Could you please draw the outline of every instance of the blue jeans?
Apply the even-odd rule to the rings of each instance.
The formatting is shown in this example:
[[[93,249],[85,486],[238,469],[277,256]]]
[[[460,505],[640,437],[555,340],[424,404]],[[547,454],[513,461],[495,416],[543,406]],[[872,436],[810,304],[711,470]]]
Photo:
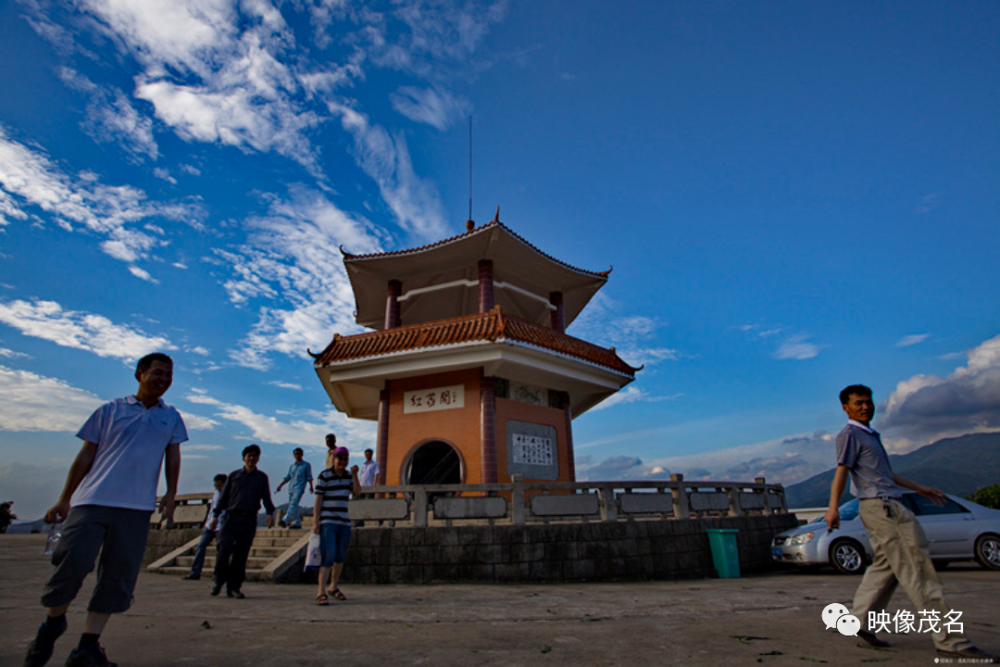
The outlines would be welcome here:
[[[216,536],[216,531],[205,528],[204,529],[196,551],[195,557],[191,567],[190,576],[195,577],[200,577],[202,571],[207,550],[208,547]]]
[[[321,560],[320,567],[330,567],[336,563],[344,563],[350,540],[351,526],[347,525],[330,523],[324,523],[320,525],[321,549]]]
[[[302,520],[301,515],[300,501],[306,488],[289,487],[289,503],[286,518],[286,522],[289,527],[301,527]]]

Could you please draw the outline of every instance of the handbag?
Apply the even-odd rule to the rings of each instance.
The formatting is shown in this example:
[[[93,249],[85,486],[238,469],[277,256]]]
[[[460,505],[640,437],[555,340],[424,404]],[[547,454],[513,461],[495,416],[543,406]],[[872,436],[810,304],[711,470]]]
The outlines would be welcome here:
[[[314,570],[319,568],[321,561],[321,542],[320,535],[314,533],[310,537],[306,552],[306,557],[304,569],[306,571]]]

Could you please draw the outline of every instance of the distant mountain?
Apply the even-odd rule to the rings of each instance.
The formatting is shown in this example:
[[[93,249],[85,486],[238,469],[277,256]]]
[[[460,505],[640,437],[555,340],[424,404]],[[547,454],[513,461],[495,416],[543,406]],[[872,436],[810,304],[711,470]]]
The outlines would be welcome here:
[[[894,472],[906,478],[938,488],[948,493],[964,497],[982,487],[1000,482],[1000,433],[972,434],[941,440],[904,455],[891,455],[890,460]],[[832,469],[786,488],[788,508],[825,507],[829,501],[829,493],[834,473]],[[842,498],[843,502],[850,498],[850,483]]]

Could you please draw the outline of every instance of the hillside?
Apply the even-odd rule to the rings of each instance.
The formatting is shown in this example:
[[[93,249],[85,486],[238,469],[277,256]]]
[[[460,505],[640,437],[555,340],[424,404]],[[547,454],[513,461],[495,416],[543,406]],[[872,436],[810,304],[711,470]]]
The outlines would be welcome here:
[[[941,440],[904,455],[894,455],[889,457],[894,471],[903,477],[939,488],[945,492],[964,497],[983,486],[1000,483],[1000,433],[972,434]],[[786,488],[788,508],[822,507],[827,505],[834,472],[832,469]],[[849,485],[842,499],[851,498]]]

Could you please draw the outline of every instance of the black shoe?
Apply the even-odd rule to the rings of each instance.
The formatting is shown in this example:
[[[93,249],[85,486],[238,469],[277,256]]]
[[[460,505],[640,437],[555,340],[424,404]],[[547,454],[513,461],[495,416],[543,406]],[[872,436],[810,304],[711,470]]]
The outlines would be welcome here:
[[[118,667],[116,663],[110,662],[107,657],[104,650],[98,643],[86,650],[77,649],[72,652],[65,663],[66,667]]]
[[[246,596],[239,590],[227,590],[227,596],[230,598],[241,599],[245,599]]]
[[[889,643],[880,639],[872,632],[865,630],[859,630],[856,636],[860,639],[868,646],[878,648],[887,648],[891,646]]]
[[[1000,656],[988,653],[974,646],[956,651],[949,651],[938,649],[936,655],[956,659],[966,659],[965,662],[973,662],[983,664],[1000,664]]]
[[[183,577],[184,580],[191,580],[195,581],[200,580],[200,575],[188,574]]]
[[[210,596],[218,596],[220,593],[222,587],[222,583],[214,583],[210,591]]]
[[[54,628],[46,623],[41,624],[35,638],[29,646],[23,664],[24,667],[41,667],[47,664],[53,653],[55,641],[64,633],[68,625],[67,621],[63,619],[62,625]]]

